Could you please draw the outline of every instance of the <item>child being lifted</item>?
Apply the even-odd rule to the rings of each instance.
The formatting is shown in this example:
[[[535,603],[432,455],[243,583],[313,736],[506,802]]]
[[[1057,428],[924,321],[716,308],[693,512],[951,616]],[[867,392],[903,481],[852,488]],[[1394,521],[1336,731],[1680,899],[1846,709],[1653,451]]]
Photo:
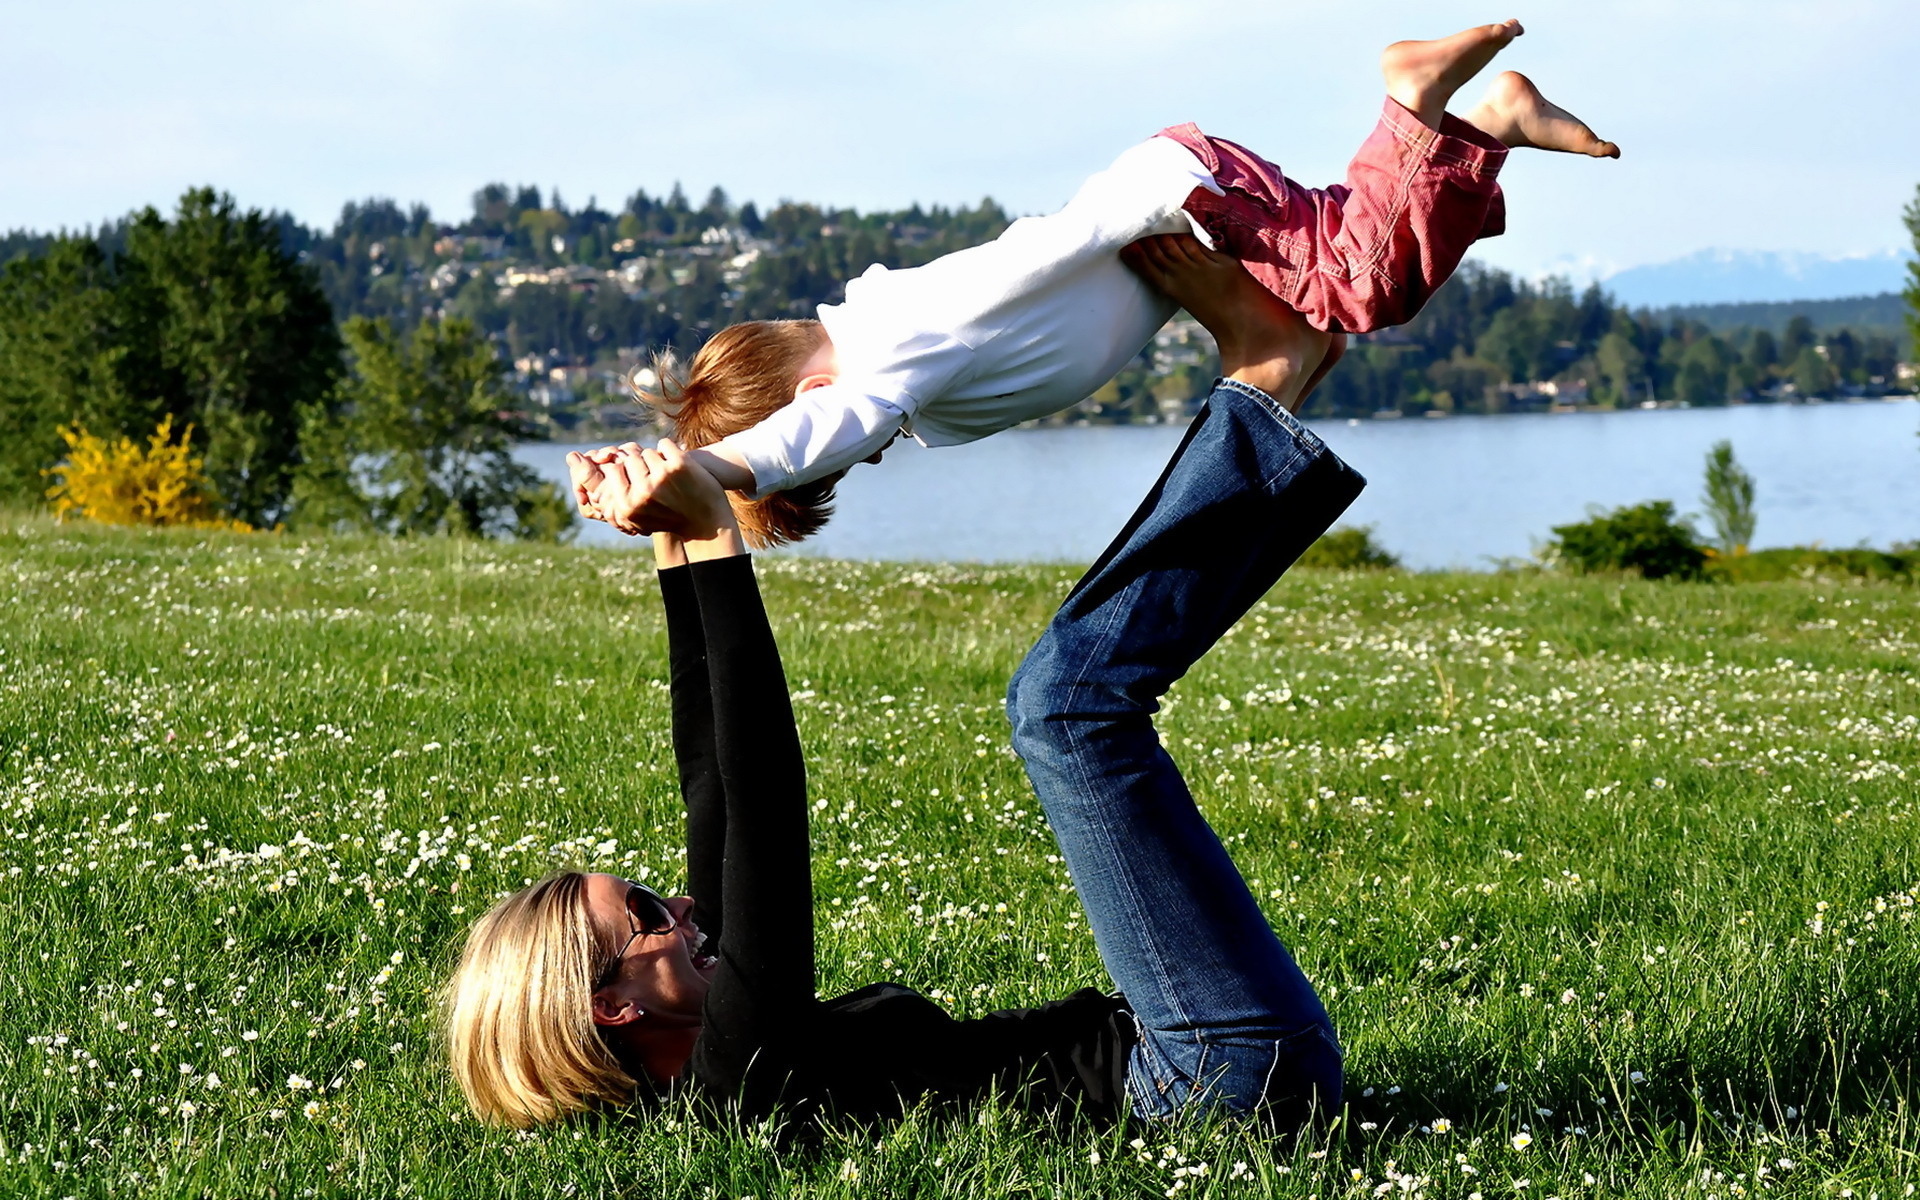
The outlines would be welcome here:
[[[1176,309],[1121,262],[1121,249],[1152,235],[1190,232],[1241,263],[1267,291],[1323,331],[1359,333],[1408,321],[1456,268],[1471,242],[1503,232],[1505,208],[1496,177],[1509,149],[1525,147],[1612,158],[1620,152],[1514,72],[1500,74],[1480,104],[1460,119],[1445,110],[1456,91],[1524,30],[1512,19],[1436,40],[1396,42],[1381,57],[1388,98],[1379,123],[1352,161],[1344,186],[1308,190],[1244,148],[1181,124],[1125,152],[1054,215],[1016,220],[996,240],[907,270],[874,266],[847,285],[844,303],[819,307],[819,321],[750,321],[721,330],[696,354],[683,380],[668,368],[645,398],[671,418],[680,441],[735,497],[742,530],[755,545],[797,541],[820,529],[829,514],[833,485],[852,464],[873,458],[901,431],[930,447],[965,443],[1068,407],[1091,394],[1136,355]],[[652,531],[644,496],[619,511],[604,511],[594,497],[612,449],[568,457],[580,511],[631,533]]]

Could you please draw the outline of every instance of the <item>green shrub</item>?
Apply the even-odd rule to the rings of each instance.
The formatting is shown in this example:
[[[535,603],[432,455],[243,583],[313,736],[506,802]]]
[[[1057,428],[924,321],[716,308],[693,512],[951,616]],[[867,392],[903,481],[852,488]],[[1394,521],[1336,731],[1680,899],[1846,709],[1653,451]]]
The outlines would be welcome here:
[[[1775,548],[1713,559],[1706,569],[1707,577],[1724,582],[1740,583],[1817,578],[1829,578],[1904,581],[1920,580],[1920,551],[1896,546],[1891,552],[1864,548],[1826,549],[1815,547]]]
[[[1331,530],[1309,547],[1299,560],[1299,565],[1311,568],[1337,570],[1382,569],[1397,568],[1400,564],[1398,558],[1373,540],[1373,526],[1341,526]]]
[[[1690,523],[1677,517],[1671,502],[1662,500],[1618,508],[1583,522],[1553,527],[1554,539],[1549,546],[1549,558],[1580,572],[1634,571],[1649,579],[1667,578],[1696,579],[1702,575],[1708,557]]]

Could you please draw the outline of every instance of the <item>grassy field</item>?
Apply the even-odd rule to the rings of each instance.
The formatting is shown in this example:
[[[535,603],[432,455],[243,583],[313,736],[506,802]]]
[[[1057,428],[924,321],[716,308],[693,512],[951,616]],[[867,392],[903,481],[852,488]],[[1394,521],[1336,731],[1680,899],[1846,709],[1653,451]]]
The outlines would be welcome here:
[[[592,550],[102,531],[13,518],[0,533],[0,1081],[0,1194],[60,1196],[1269,1196],[1907,1196],[1920,1178],[1920,921],[1920,588],[1882,581],[1673,586],[1521,575],[1298,574],[1287,579],[1175,693],[1162,728],[1276,925],[1324,993],[1348,1047],[1351,1107],[1333,1131],[1286,1144],[1234,1123],[1115,1129],[1050,1124],[995,1105],[825,1131],[774,1150],[775,1130],[701,1128],[682,1110],[512,1135],[466,1120],[436,1053],[432,1000],[467,922],[500,892],[565,864],[680,882],[661,620],[645,556]],[[1003,683],[1072,578],[1068,569],[844,565],[787,559],[760,564],[810,754],[824,990],[898,978],[970,1013],[1105,982],[1072,892],[1005,736]]]

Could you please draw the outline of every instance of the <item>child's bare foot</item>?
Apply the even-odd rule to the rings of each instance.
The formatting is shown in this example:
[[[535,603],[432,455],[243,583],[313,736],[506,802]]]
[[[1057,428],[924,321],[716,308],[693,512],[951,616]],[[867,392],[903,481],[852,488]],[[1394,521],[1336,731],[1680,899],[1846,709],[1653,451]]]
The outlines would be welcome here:
[[[1437,40],[1395,42],[1382,53],[1381,66],[1389,97],[1416,115],[1423,124],[1437,130],[1453,94],[1484,67],[1503,48],[1524,32],[1518,20],[1510,19],[1500,23],[1473,27],[1451,36]]]
[[[1344,348],[1344,337],[1315,331],[1300,314],[1267,291],[1234,257],[1211,251],[1190,235],[1159,235],[1134,242],[1120,252],[1124,262],[1152,286],[1180,304],[1214,336],[1219,347],[1222,374],[1263,390],[1294,412]]]
[[[1526,76],[1508,70],[1495,78],[1482,102],[1463,119],[1510,148],[1534,148],[1610,158],[1621,157],[1618,145],[1599,139],[1585,123],[1546,99]]]

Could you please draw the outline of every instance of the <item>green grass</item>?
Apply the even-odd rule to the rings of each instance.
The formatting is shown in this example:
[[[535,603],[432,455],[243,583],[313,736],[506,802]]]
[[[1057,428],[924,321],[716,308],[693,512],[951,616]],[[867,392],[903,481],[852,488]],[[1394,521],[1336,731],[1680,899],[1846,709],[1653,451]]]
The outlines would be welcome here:
[[[1815,579],[1737,586],[1508,575],[1291,575],[1174,694],[1162,728],[1275,924],[1324,993],[1348,1047],[1352,1108],[1332,1132],[1278,1145],[1233,1122],[1110,1130],[1049,1123],[992,1105],[778,1142],[778,1130],[701,1128],[683,1111],[516,1135],[474,1125],[436,1057],[432,1000],[466,924],[493,896],[564,864],[680,881],[661,620],[644,556],[595,550],[106,531],[14,518],[0,534],[0,1150],[0,1194],[61,1196],[1241,1196],[1681,1196],[1905,1194],[1920,1177],[1914,1066],[1920,1047],[1920,590],[1908,584]],[[1003,683],[1072,578],[1067,569],[847,565],[788,559],[761,564],[811,757],[823,989],[899,978],[970,1014],[1104,982],[1084,921],[1005,736]]]

